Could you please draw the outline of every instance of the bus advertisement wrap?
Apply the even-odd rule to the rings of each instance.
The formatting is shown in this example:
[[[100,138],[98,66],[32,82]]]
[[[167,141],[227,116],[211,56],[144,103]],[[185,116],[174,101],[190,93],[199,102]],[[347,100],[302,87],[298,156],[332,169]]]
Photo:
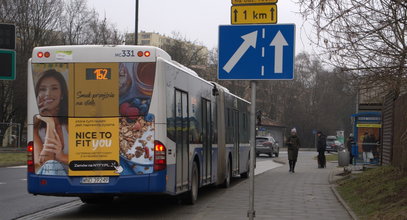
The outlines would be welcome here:
[[[153,114],[149,113],[155,78],[156,63],[147,62],[145,63],[120,63],[119,68],[119,111],[121,116],[120,123],[120,148],[122,175],[147,174],[153,173],[154,143],[155,128],[154,121],[155,118]]]
[[[149,112],[155,74],[155,63],[76,63],[72,64],[54,63],[52,64],[33,64],[33,77],[36,99],[39,113],[34,118],[34,161],[36,169],[36,174],[47,175],[93,176],[105,176],[147,174],[153,172],[154,146],[154,115]]]
[[[69,176],[95,175],[99,176],[104,175],[118,175],[115,168],[118,167],[119,157],[119,150],[118,152],[119,141],[118,132],[111,132],[113,131],[119,131],[118,118],[102,118],[98,119],[94,118],[70,118],[69,121],[70,128],[73,128],[74,135],[70,135],[69,144],[70,142],[69,155]]]
[[[70,72],[70,64],[56,63],[54,64],[33,64],[33,76],[35,94],[38,112],[34,117],[34,127],[33,131],[34,143],[34,161],[36,174],[45,175],[68,175],[68,115],[68,95],[69,97],[67,80],[73,75]]]

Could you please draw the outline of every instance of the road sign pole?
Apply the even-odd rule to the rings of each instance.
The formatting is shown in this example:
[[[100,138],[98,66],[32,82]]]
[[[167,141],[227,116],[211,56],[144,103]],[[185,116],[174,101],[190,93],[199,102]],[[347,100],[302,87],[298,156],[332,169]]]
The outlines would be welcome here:
[[[250,220],[252,220],[255,218],[254,201],[254,182],[255,174],[254,174],[256,154],[255,151],[255,128],[256,100],[256,81],[251,80],[251,99],[250,120],[250,168],[249,172],[250,180],[249,178],[250,183],[249,188],[250,186],[249,193],[249,209],[247,215]]]

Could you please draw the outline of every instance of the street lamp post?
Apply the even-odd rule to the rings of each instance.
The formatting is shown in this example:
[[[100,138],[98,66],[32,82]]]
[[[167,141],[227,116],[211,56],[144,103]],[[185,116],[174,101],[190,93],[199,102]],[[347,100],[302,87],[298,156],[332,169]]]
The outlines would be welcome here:
[[[139,0],[135,0],[135,36],[134,34],[135,40],[135,45],[138,45],[138,19],[139,11],[138,13],[139,9]]]

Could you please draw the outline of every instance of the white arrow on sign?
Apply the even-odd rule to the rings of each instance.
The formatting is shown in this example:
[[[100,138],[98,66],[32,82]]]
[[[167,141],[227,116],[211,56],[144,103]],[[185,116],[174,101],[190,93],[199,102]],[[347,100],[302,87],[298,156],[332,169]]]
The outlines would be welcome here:
[[[275,56],[274,65],[274,73],[283,73],[283,48],[284,46],[288,46],[288,44],[284,37],[279,30],[278,32],[272,41],[271,40],[270,46],[275,46]]]
[[[258,31],[255,31],[248,34],[241,36],[242,39],[244,39],[244,41],[233,55],[226,64],[223,68],[227,73],[231,73],[230,72],[241,58],[250,47],[256,48],[256,44],[257,36]]]

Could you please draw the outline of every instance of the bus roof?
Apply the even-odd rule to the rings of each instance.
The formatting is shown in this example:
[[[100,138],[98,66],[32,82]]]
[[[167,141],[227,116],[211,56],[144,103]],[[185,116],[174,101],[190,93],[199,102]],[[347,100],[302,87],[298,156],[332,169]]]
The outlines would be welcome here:
[[[230,92],[229,89],[215,82],[211,81],[209,82],[211,83],[217,87],[219,89],[221,89],[226,93],[240,100],[249,104],[252,103],[248,101],[243,98],[240,97]]]
[[[127,45],[67,45],[65,46],[52,46],[38,47],[34,48],[31,63],[67,63],[90,62],[156,62],[157,56],[167,60],[171,60],[170,55],[158,47],[149,46]]]

